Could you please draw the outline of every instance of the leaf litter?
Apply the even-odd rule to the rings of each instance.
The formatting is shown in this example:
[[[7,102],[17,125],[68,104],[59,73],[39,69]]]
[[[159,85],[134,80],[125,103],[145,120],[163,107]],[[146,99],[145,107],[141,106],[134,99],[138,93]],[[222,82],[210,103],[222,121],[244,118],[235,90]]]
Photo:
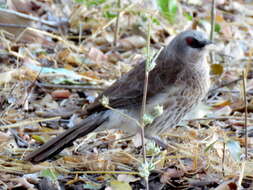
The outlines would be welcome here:
[[[138,1],[122,1],[121,9],[115,6],[115,0],[106,0],[94,1],[90,0],[76,1],[64,0],[57,4],[52,1],[24,1],[9,0],[1,2],[0,19],[0,63],[0,115],[1,135],[0,146],[0,185],[2,189],[41,189],[43,184],[51,187],[95,189],[144,189],[139,169],[143,155],[137,141],[128,137],[121,131],[107,131],[90,134],[75,141],[74,146],[67,148],[53,159],[36,165],[23,161],[24,156],[49,139],[81,120],[80,113],[100,93],[102,88],[106,88],[140,61],[145,59],[147,32],[147,15],[152,15],[151,40],[151,49],[155,52],[170,41],[174,35],[183,30],[195,27],[208,33],[210,29],[210,21],[211,1],[175,1],[161,0],[150,3]],[[252,1],[237,1],[216,1],[216,9],[215,42],[214,61],[211,66],[212,88],[201,107],[178,127],[170,130],[161,136],[168,141],[168,148],[164,150],[152,144],[148,145],[148,159],[154,166],[149,177],[150,189],[235,189],[240,186],[244,189],[253,189],[252,139],[253,135],[252,118],[252,74],[253,34]],[[248,147],[248,158],[245,162],[245,142],[244,123],[245,107],[243,99],[242,69],[247,71]],[[120,12],[119,34],[116,46],[114,45],[115,25],[117,12]]]

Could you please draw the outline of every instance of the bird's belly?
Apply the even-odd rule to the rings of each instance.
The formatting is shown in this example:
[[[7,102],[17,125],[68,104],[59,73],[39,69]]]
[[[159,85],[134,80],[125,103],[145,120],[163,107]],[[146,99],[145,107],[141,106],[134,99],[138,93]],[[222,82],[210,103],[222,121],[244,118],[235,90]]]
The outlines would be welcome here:
[[[118,109],[116,110],[109,110],[105,112],[103,117],[108,117],[108,120],[102,124],[100,126],[96,131],[102,131],[112,129],[117,129],[122,130],[126,132],[131,135],[137,134],[138,130],[139,132],[137,123],[139,119],[139,114],[138,112],[134,110]]]
[[[183,119],[185,115],[195,107],[201,101],[202,97],[203,97],[201,93],[192,88],[188,86],[176,86],[178,87],[173,87],[173,89],[168,90],[166,95],[166,91],[151,99],[147,107],[147,112],[152,112],[152,109],[157,105],[163,106],[163,114],[155,119],[152,124],[146,126],[146,131],[144,132],[148,135],[156,134],[160,134],[164,132],[169,128],[174,127]]]
[[[168,88],[170,89],[166,89],[161,92],[157,94],[153,97],[151,98],[147,101],[146,112],[149,113],[153,111],[155,106],[160,105],[161,107],[162,105],[164,109],[171,108],[173,108],[175,106],[176,100],[179,90],[180,89],[185,89],[185,86],[176,86],[176,85],[173,87]]]

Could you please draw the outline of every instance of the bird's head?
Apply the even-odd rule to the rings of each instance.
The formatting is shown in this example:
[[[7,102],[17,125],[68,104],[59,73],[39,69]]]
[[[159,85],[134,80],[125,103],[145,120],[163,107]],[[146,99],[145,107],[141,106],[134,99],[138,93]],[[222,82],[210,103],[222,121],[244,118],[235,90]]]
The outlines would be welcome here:
[[[204,57],[206,50],[206,46],[213,43],[206,37],[206,35],[205,34],[199,31],[193,30],[188,30],[181,33],[175,37],[172,41],[169,46],[170,51],[172,51],[174,55],[178,59],[183,63],[198,63]]]

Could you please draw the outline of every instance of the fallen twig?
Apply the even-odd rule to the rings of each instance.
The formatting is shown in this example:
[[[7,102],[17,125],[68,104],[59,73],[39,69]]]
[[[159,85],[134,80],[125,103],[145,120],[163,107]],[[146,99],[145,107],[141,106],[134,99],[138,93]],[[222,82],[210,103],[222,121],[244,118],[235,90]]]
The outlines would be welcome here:
[[[46,20],[32,16],[33,15],[29,15],[22,13],[12,10],[1,8],[0,7],[0,11],[6,13],[15,15],[22,18],[34,21],[39,22],[43,24],[47,24],[46,25],[57,27],[56,26],[58,27],[61,23],[62,22],[50,21]]]
[[[36,82],[35,84],[40,87],[53,88],[58,88],[73,89],[91,90],[103,91],[106,88],[101,87],[91,86],[75,85],[68,85],[56,84],[52,84],[46,83]]]

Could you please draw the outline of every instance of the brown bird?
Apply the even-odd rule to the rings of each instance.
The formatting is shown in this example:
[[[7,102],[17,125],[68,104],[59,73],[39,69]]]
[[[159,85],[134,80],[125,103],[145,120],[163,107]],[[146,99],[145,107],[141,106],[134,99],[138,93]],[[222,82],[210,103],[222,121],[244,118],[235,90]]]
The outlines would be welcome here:
[[[149,76],[147,94],[147,100],[146,113],[152,113],[155,106],[159,105],[163,107],[163,112],[160,116],[156,117],[152,123],[145,126],[145,137],[150,138],[154,138],[158,135],[164,132],[169,128],[176,126],[184,116],[196,106],[203,98],[207,92],[209,87],[209,66],[205,59],[206,51],[206,46],[211,43],[203,33],[195,30],[187,30],[176,36],[161,52],[155,61],[156,63],[154,69],[150,71]],[[71,145],[73,141],[95,130],[99,131],[107,129],[120,129],[125,131],[130,134],[135,134],[141,130],[135,121],[125,117],[122,113],[138,120],[140,114],[143,92],[145,73],[145,60],[119,79],[96,99],[95,102],[87,107],[87,117],[80,123],[64,132],[43,145],[25,158],[34,163],[43,161],[61,151],[66,147]],[[109,106],[118,110],[116,111],[105,108],[100,101],[103,96],[109,97]]]

